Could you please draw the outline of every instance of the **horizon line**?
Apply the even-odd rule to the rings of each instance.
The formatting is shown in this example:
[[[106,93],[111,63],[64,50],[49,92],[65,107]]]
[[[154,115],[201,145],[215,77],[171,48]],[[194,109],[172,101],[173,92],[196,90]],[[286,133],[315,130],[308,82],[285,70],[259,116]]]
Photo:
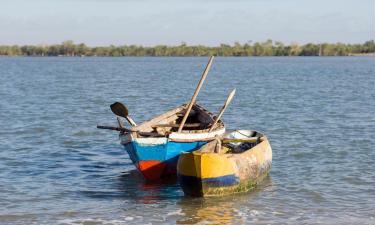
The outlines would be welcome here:
[[[147,47],[151,48],[159,46],[174,47],[185,45],[190,47],[194,46],[213,47],[219,47],[223,45],[235,46],[237,44],[244,45],[264,44],[270,41],[273,45],[279,42],[285,46],[298,45],[305,45],[312,44],[316,45],[329,44],[337,44],[352,45],[365,44],[366,42],[370,42],[375,40],[374,38],[368,38],[370,39],[360,42],[349,42],[335,41],[337,42],[321,41],[300,42],[296,41],[286,42],[270,39],[268,39],[261,41],[254,41],[250,40],[245,42],[235,41],[230,42],[232,43],[225,42],[214,45],[210,44],[190,44],[185,41],[181,41],[180,43],[168,44],[161,43],[152,45],[145,44],[125,43],[117,44],[95,45],[87,44],[81,41],[76,42],[75,40],[69,39],[62,41],[59,43],[43,43],[31,44],[33,43],[25,44],[10,44],[0,43],[0,46],[39,46],[43,47],[46,46],[61,45],[67,42],[77,45],[83,44],[88,47],[105,47],[116,46],[114,47],[123,46],[128,46]]]

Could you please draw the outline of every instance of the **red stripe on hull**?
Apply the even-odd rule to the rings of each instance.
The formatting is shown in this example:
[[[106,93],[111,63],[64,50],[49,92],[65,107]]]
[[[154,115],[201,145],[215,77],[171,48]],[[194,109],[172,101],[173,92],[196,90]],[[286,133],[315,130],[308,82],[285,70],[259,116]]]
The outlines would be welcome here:
[[[155,160],[144,160],[138,162],[138,167],[140,171],[146,180],[155,180],[160,179],[160,178],[164,173],[167,164],[163,162]]]

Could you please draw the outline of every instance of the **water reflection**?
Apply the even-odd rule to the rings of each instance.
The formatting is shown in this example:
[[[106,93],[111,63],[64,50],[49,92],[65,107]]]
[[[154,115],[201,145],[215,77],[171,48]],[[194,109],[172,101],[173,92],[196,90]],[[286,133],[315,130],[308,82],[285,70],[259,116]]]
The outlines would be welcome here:
[[[266,189],[264,188],[273,187],[272,179],[268,176],[258,187],[251,191],[244,193],[240,193],[232,195],[224,196],[200,198],[183,197],[179,200],[177,204],[182,210],[182,214],[181,218],[177,219],[176,224],[195,224],[199,223],[220,224],[244,224],[248,220],[247,216],[243,214],[244,210],[240,208],[241,205],[245,205],[251,203],[252,199],[257,198],[260,193]],[[252,208],[247,208],[250,210]]]
[[[183,194],[178,185],[176,177],[171,177],[160,181],[150,182],[146,182],[139,173],[139,172],[135,170],[131,170],[120,175],[118,179],[117,187],[122,196],[129,200],[133,200],[137,203],[144,204],[152,204],[157,203],[162,200],[171,199],[182,198]]]
[[[184,198],[178,202],[178,206],[181,207],[183,216],[176,221],[177,224],[194,224],[202,222],[208,222],[211,224],[219,224],[238,223],[236,216],[236,211],[234,207],[234,203],[232,200],[228,201],[224,201],[221,199],[209,199],[200,198],[196,199],[190,198]]]
[[[263,210],[259,204],[258,200],[260,195],[265,192],[269,192],[275,190],[276,186],[269,176],[256,188],[248,192],[225,196],[198,198],[184,196],[175,178],[172,178],[156,182],[146,182],[136,170],[132,170],[124,173],[117,177],[117,192],[127,203],[132,202],[142,208],[150,206],[155,210],[152,205],[158,205],[161,207],[175,205],[173,210],[177,213],[171,216],[161,215],[147,215],[151,218],[163,218],[162,220],[179,224],[195,224],[204,223],[215,224],[244,224],[250,220],[254,210]],[[126,209],[127,212],[132,211],[133,215],[138,214],[131,209]]]
[[[136,205],[163,205],[162,202],[175,202],[175,208],[179,213],[168,221],[179,224],[195,224],[199,223],[220,224],[243,224],[250,219],[246,213],[251,214],[253,209],[260,210],[260,206],[253,202],[264,192],[274,191],[276,186],[269,176],[256,188],[249,192],[225,196],[199,198],[195,198],[184,196],[175,178],[171,178],[166,180],[155,182],[145,182],[141,176],[137,171],[133,170],[121,174],[118,178],[117,188],[121,196],[127,200],[133,201]],[[246,204],[246,209],[242,208]],[[169,221],[171,219],[174,221]]]

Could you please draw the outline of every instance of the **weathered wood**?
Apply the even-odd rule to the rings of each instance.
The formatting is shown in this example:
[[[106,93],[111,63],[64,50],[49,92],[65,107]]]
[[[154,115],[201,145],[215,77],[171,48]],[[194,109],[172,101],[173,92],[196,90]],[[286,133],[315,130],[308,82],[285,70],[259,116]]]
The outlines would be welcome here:
[[[154,128],[159,127],[168,127],[177,128],[181,125],[179,124],[158,124],[150,126]],[[188,127],[195,128],[201,126],[201,123],[192,123],[190,124],[185,124],[184,127]]]
[[[132,132],[130,133],[136,133],[143,136],[145,136],[160,137],[164,136],[157,133],[150,132],[146,132],[134,131],[130,129],[118,127],[109,126],[97,125],[97,128],[100,129],[104,129],[118,131],[126,133]]]
[[[238,137],[239,144],[221,145],[221,150],[217,152],[217,148],[220,148],[220,140],[215,140],[203,146],[198,150],[191,152],[182,152],[179,157],[177,168],[177,175],[182,189],[186,195],[197,196],[201,197],[205,196],[224,195],[239,192],[247,191],[253,188],[261,182],[268,174],[271,168],[272,162],[272,150],[266,136],[258,132],[249,130],[241,130],[230,133],[225,137]],[[258,137],[247,137],[252,133],[256,133]],[[251,140],[257,142],[249,144],[245,143]],[[230,139],[231,143],[236,139]]]
[[[228,96],[226,101],[220,112],[215,121],[211,127],[209,131],[210,132],[212,131],[215,126],[222,116],[225,110],[229,104],[232,100],[235,94],[236,90],[235,88]]]
[[[180,123],[178,114],[186,111],[186,105],[183,105],[176,108],[166,112],[150,120],[144,122],[136,126],[131,128],[132,130],[136,131],[149,132],[153,132],[155,129],[154,125],[159,124],[173,124]],[[210,112],[205,109],[201,106],[195,103],[188,117],[195,116],[202,125],[203,126],[193,130],[183,130],[180,134],[184,132],[189,133],[205,133],[209,131],[210,126],[208,126],[214,122],[214,115]],[[224,124],[220,121],[220,125],[215,127],[213,131],[224,128]],[[172,133],[177,133],[176,131]]]
[[[222,139],[222,142],[225,143],[239,143],[241,142],[254,143],[260,140],[260,137],[251,137],[253,138],[239,139],[234,139],[226,138]]]
[[[132,128],[132,129],[140,131],[149,131],[151,132],[153,130],[152,125],[156,124],[169,123],[170,123],[177,120],[179,116],[175,115],[184,109],[184,105],[178,107],[168,111],[160,115],[142,123]]]
[[[125,117],[132,126],[136,126],[137,125],[131,117],[127,116],[128,117]]]
[[[116,117],[119,127],[121,128],[124,128],[123,124],[119,116]]]
[[[118,131],[125,132],[130,132],[132,131],[126,128],[121,127],[105,126],[101,125],[97,125],[97,128],[100,129],[105,129]]]
[[[186,112],[181,123],[179,127],[178,132],[181,132],[192,108],[196,101],[196,99],[203,84],[206,78],[211,67],[214,56],[211,56],[202,76],[194,93],[188,107]]]

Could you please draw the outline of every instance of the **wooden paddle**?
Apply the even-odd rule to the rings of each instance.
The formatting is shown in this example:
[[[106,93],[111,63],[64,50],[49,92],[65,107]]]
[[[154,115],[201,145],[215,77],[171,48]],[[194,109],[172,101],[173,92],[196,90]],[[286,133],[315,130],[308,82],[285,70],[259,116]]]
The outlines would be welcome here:
[[[104,126],[106,125],[97,125],[97,128],[100,129],[105,129],[118,131],[125,132],[129,133],[127,132],[132,132],[132,131],[126,128],[122,127]]]
[[[181,132],[188,117],[192,108],[196,101],[196,99],[203,84],[206,78],[211,67],[214,56],[211,56],[207,65],[204,71],[196,89],[189,104],[181,123],[179,127],[178,132]]]
[[[162,127],[166,127],[169,128],[167,127],[178,128],[179,126],[179,124],[158,124],[154,125],[151,125],[152,128]],[[203,124],[199,123],[192,123],[190,124],[185,124],[184,127],[196,128],[201,126]]]
[[[125,106],[125,105],[119,102],[116,102],[110,105],[111,111],[116,115],[125,118],[132,126],[136,126],[136,124],[128,115],[128,110]]]
[[[160,137],[164,137],[164,135],[161,135],[157,133],[151,132],[146,132],[136,131],[129,129],[128,129],[124,127],[117,127],[101,125],[97,125],[97,128],[100,129],[112,130],[116,131],[120,131],[126,133],[135,132],[143,136],[147,136]]]
[[[226,101],[222,108],[221,109],[219,114],[216,118],[213,124],[209,130],[210,133],[214,128],[215,126],[222,116],[227,107],[232,100],[235,94],[236,90],[235,88],[228,96]]]
[[[251,143],[259,142],[260,141],[260,137],[250,137],[252,138],[238,139],[225,138],[221,140],[223,144],[224,143],[240,143],[244,142]]]

